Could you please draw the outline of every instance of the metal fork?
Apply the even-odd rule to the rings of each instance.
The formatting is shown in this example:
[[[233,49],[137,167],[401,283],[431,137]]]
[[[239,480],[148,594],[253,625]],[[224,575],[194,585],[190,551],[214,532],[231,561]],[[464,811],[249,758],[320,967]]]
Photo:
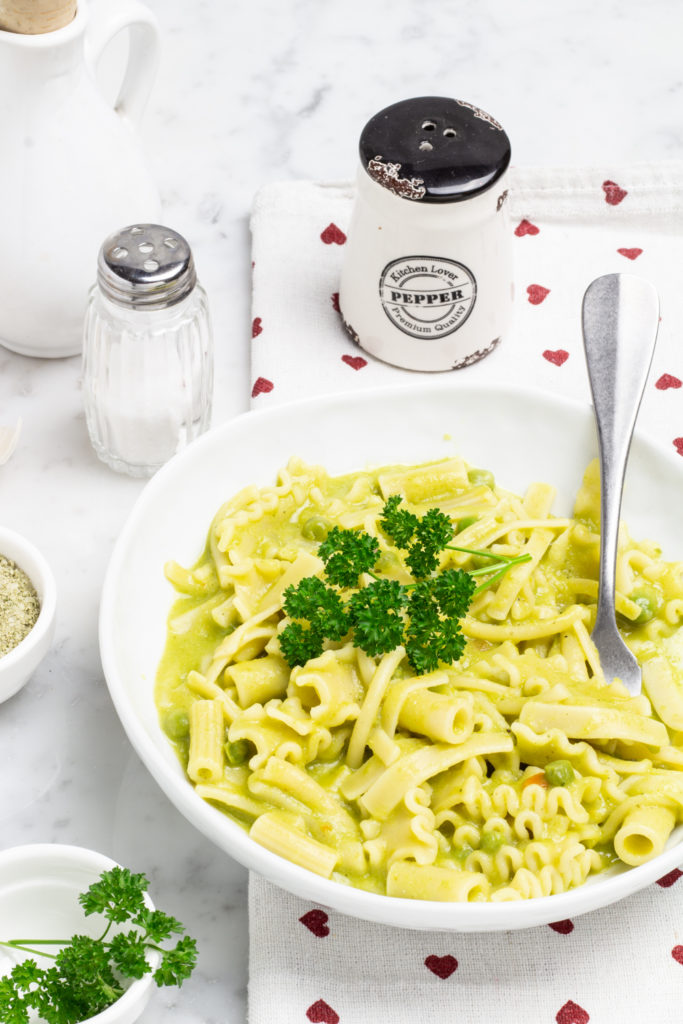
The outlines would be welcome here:
[[[22,423],[20,418],[13,427],[0,425],[0,466],[5,464],[12,455],[16,447],[21,429]]]
[[[659,304],[656,290],[650,283],[634,275],[613,274],[601,277],[592,282],[584,295],[582,317],[584,347],[593,400],[599,442],[601,495],[601,537],[598,605],[592,638],[599,652],[601,664],[606,679],[619,678],[633,696],[641,693],[641,668],[619,634],[615,616],[615,582],[619,518],[625,471],[632,435],[654,351],[659,321]]]

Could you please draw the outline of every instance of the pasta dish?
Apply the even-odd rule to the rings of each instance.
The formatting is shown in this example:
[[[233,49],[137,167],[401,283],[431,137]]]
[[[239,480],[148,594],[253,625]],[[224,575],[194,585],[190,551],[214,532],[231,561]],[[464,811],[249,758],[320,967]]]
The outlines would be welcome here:
[[[561,893],[614,864],[638,865],[660,853],[683,814],[683,565],[665,561],[655,542],[632,539],[623,523],[619,543],[616,608],[624,637],[643,667],[643,694],[632,698],[618,680],[605,680],[590,633],[595,615],[599,553],[599,476],[596,462],[588,467],[570,518],[552,515],[553,487],[533,482],[521,497],[498,486],[491,473],[455,458],[417,466],[392,466],[338,477],[293,458],[271,486],[249,486],[223,504],[210,526],[205,550],[194,568],[168,562],[165,573],[177,591],[155,689],[160,721],[198,795],[242,825],[256,843],[326,878],[388,896],[450,901],[508,901]],[[348,537],[371,553],[348,577],[333,574],[332,553],[346,557]],[[446,530],[426,562],[417,558],[443,526]]]

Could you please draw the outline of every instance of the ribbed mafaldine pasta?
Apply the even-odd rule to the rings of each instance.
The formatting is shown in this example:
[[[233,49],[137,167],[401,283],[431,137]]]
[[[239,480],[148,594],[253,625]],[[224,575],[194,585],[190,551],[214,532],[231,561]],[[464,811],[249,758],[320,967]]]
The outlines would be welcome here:
[[[455,458],[420,466],[395,466],[338,478],[293,459],[273,486],[246,488],[222,506],[211,525],[205,552],[194,569],[168,564],[166,574],[181,594],[170,613],[167,644],[157,679],[157,701],[162,724],[199,795],[230,816],[264,847],[320,875],[390,896],[456,901],[515,900],[563,892],[613,864],[637,865],[660,853],[683,814],[683,564],[664,562],[655,543],[634,541],[622,527],[617,570],[617,608],[627,641],[643,665],[644,692],[631,698],[619,681],[605,681],[590,634],[596,604],[599,545],[597,466],[588,467],[571,519],[551,516],[552,487],[533,483],[523,498],[497,487],[490,474]],[[412,669],[403,646],[374,658],[353,645],[351,637],[326,644],[322,654],[290,670],[277,638],[288,623],[282,601],[286,587],[323,571],[318,545],[332,526],[363,530],[379,541],[378,574],[405,584],[411,579],[401,552],[378,523],[386,498],[395,493],[416,516],[436,506],[453,520],[456,546],[510,556],[531,555],[475,596],[461,625],[468,642],[461,660],[421,675]],[[474,569],[483,556],[444,549],[440,568]]]

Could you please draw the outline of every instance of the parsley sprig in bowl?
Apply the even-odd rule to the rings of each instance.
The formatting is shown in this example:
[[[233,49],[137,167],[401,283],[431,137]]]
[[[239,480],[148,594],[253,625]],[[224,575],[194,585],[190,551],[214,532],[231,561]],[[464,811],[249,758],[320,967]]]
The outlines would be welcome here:
[[[49,844],[15,848],[0,854],[0,1021],[4,1024],[80,1024],[87,1021],[99,1024],[131,1024],[140,1015],[150,995],[152,985],[180,985],[192,973],[196,960],[196,944],[176,918],[154,908],[147,894],[147,879],[87,849]]]

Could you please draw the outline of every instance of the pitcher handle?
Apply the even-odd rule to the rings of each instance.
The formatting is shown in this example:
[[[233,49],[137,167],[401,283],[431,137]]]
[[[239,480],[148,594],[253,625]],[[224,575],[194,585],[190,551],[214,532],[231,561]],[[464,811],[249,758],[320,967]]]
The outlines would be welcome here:
[[[95,4],[89,7],[89,20],[85,42],[85,57],[94,76],[104,50],[117,34],[125,30],[129,31],[129,51],[123,79],[114,107],[123,118],[135,124],[140,122],[157,73],[160,57],[160,33],[157,19],[145,5],[137,0],[113,0],[109,3]]]

